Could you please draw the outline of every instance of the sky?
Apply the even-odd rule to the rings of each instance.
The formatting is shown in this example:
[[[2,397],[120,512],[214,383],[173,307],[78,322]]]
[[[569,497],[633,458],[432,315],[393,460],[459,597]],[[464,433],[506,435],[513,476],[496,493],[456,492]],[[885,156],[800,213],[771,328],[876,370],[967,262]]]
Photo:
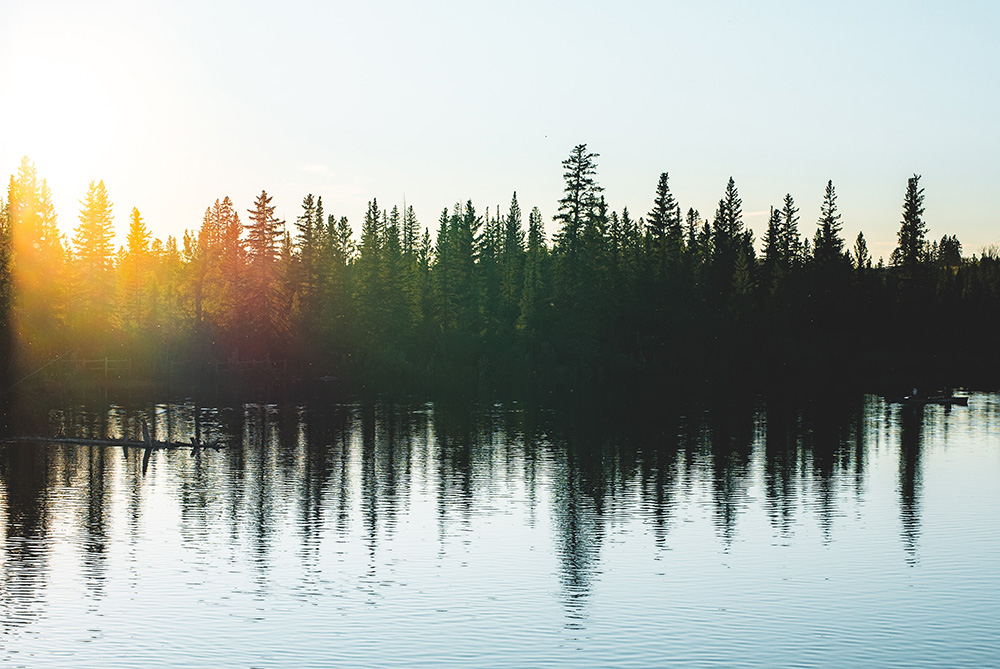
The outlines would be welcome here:
[[[863,230],[873,256],[887,258],[895,246],[907,177],[921,174],[930,239],[956,233],[968,255],[1000,240],[1000,209],[993,201],[1000,178],[1000,39],[1000,4],[994,0],[822,2],[783,1],[483,2],[408,1],[328,2],[35,0],[0,4],[0,174],[11,175],[26,154],[50,185],[61,228],[70,236],[90,180],[105,180],[121,236],[135,206],[157,238],[199,228],[206,207],[228,194],[243,213],[265,189],[278,215],[291,225],[308,193],[322,196],[326,212],[348,217],[357,230],[372,197],[384,207],[412,205],[422,226],[435,231],[440,210],[471,199],[477,208],[506,211],[515,190],[523,212],[539,207],[551,232],[563,184],[561,163],[578,143],[599,154],[597,178],[612,209],[643,216],[651,209],[659,173],[669,172],[671,189],[681,206],[710,219],[731,175],[743,200],[745,222],[761,240],[769,208],[790,192],[800,209],[800,231],[812,236],[827,180],[833,180],[848,245]]]

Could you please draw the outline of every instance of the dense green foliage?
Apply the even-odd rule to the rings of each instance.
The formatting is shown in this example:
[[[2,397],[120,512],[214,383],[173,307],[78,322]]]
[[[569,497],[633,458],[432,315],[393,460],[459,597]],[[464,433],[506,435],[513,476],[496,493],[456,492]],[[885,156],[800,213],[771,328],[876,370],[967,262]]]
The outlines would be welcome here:
[[[898,246],[887,265],[873,263],[862,232],[848,250],[832,181],[828,182],[812,239],[799,233],[800,212],[790,194],[772,211],[760,247],[744,224],[740,194],[730,178],[710,222],[690,208],[685,216],[670,190],[668,173],[660,174],[646,219],[608,209],[597,180],[597,155],[579,144],[563,163],[565,188],[554,219],[559,229],[549,244],[539,208],[529,211],[526,230],[516,193],[506,212],[477,209],[471,200],[440,212],[434,237],[419,225],[412,207],[385,209],[371,199],[356,241],[347,220],[325,213],[322,198],[307,195],[290,231],[276,216],[269,195],[262,191],[248,211],[245,225],[228,196],[208,207],[200,228],[178,240],[153,240],[137,208],[132,211],[126,246],[113,254],[112,205],[102,183],[90,185],[71,245],[58,234],[47,188],[27,158],[11,179],[0,222],[0,339],[7,356],[25,371],[73,349],[79,357],[129,357],[136,371],[156,377],[180,365],[197,371],[209,363],[283,359],[298,378],[337,377],[353,387],[467,389],[571,391],[580,388],[667,390],[704,378],[776,382],[808,378],[824,383],[968,379],[960,375],[995,373],[998,359],[988,341],[1000,313],[1000,256],[994,249],[964,258],[956,236],[928,244],[919,176],[908,179]]]

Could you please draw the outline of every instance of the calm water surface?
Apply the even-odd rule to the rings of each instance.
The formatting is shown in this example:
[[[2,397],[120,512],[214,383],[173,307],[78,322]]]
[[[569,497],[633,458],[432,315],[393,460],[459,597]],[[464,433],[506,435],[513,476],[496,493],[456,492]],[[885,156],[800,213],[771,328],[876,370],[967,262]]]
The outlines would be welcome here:
[[[659,416],[608,415],[578,417],[502,405],[461,411],[437,406],[269,405],[211,408],[184,402],[138,407],[61,407],[49,413],[38,431],[75,437],[138,436],[144,416],[160,440],[222,440],[223,451],[157,451],[143,475],[140,453],[105,447],[19,443],[0,447],[0,667],[300,667],[349,666],[435,667],[882,666],[998,666],[1000,654],[1000,395],[979,393],[964,407],[899,408],[871,396],[852,402],[801,407],[758,402],[666,410]]]

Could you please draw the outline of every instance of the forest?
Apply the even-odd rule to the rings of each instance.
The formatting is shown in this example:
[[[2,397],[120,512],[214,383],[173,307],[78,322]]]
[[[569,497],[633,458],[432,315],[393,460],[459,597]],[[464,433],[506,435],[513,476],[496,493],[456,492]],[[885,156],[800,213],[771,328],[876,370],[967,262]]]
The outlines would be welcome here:
[[[276,217],[271,199],[264,190],[244,212],[226,196],[209,205],[198,228],[178,238],[154,239],[138,209],[131,210],[125,244],[116,249],[112,201],[102,182],[90,183],[71,240],[60,232],[47,183],[24,157],[0,205],[0,340],[7,386],[57,359],[127,358],[131,375],[154,380],[184,369],[193,381],[222,362],[279,361],[290,379],[336,379],[343,388],[381,392],[563,394],[598,389],[613,393],[678,394],[708,383],[798,388],[932,384],[969,385],[992,382],[1000,364],[991,336],[1000,324],[1000,252],[992,247],[966,257],[956,235],[931,239],[924,218],[924,193],[918,174],[907,179],[896,248],[886,261],[871,258],[863,233],[845,240],[834,183],[828,182],[814,226],[789,194],[771,209],[766,232],[759,241],[745,225],[738,188],[730,178],[712,215],[681,207],[672,194],[667,172],[656,179],[648,214],[609,210],[597,178],[597,155],[581,143],[563,162],[564,191],[553,219],[557,232],[547,240],[542,212],[535,206],[525,216],[515,192],[506,211],[460,202],[442,210],[432,231],[419,223],[412,207],[383,208],[372,198],[356,238],[348,219],[326,212],[322,198],[308,193],[290,226]]]

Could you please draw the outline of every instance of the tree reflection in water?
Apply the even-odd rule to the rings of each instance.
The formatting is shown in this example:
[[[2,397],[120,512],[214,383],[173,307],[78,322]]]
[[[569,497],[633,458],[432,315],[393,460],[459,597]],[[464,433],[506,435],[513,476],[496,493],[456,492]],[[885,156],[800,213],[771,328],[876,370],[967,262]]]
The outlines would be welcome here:
[[[135,455],[111,448],[14,444],[0,447],[0,493],[3,503],[2,598],[4,625],[22,625],[45,613],[44,592],[52,576],[51,553],[67,523],[83,535],[76,558],[90,597],[106,596],[109,546],[123,540],[133,549],[146,538],[147,519],[176,509],[184,559],[201,559],[206,550],[219,550],[239,563],[246,552],[258,596],[267,595],[277,564],[290,560],[299,563],[303,592],[319,592],[329,573],[331,554],[349,560],[351,540],[363,543],[367,564],[358,585],[374,603],[390,572],[402,571],[409,555],[392,552],[397,537],[426,519],[437,551],[429,558],[452,570],[462,568],[479,528],[507,514],[519,515],[523,534],[532,536],[550,526],[566,627],[579,630],[586,623],[589,599],[608,565],[604,555],[616,526],[641,518],[656,551],[669,550],[677,509],[705,490],[722,550],[728,550],[741,531],[741,517],[755,502],[750,489],[760,484],[760,505],[779,541],[789,542],[804,511],[814,512],[825,543],[835,540],[838,507],[862,500],[871,449],[895,438],[899,452],[898,501],[906,561],[916,564],[919,553],[923,437],[929,415],[921,408],[890,409],[877,398],[812,403],[732,397],[714,407],[677,405],[638,415],[624,411],[554,412],[519,406],[383,405],[284,406],[251,403],[235,408],[202,407],[191,401],[129,408],[62,407],[47,414],[41,429],[68,436],[137,438],[145,419],[159,440],[228,442],[232,447],[220,452],[157,452],[145,478]],[[130,579],[139,582],[143,566],[130,563]],[[934,420],[946,430],[948,413],[933,411]],[[296,547],[292,554],[278,549],[290,535]]]

